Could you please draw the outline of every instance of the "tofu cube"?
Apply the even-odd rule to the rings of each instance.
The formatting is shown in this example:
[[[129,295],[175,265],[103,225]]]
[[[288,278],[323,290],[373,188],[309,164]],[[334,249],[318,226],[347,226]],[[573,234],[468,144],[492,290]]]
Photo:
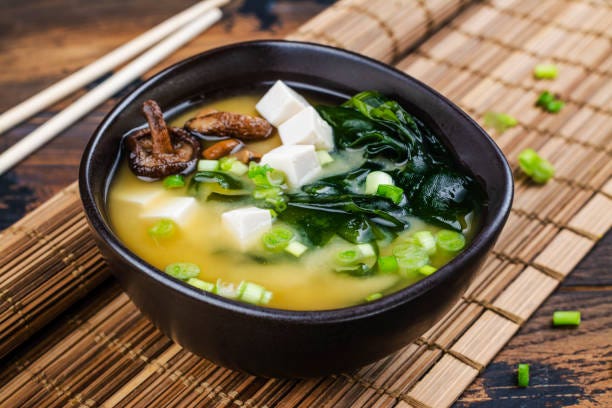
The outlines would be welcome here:
[[[266,231],[272,226],[272,217],[270,211],[251,206],[224,212],[222,215],[222,223],[224,227],[235,239],[243,249],[250,245]]]
[[[163,195],[163,190],[158,187],[159,186],[154,186],[154,188],[134,189],[130,189],[128,193],[128,191],[123,191],[116,196],[116,198],[123,202],[126,205],[136,207],[139,211],[145,208]]]
[[[282,81],[278,80],[256,104],[256,109],[268,122],[277,127],[291,117],[310,105],[302,96],[288,86]]]
[[[261,160],[261,164],[267,164],[273,168],[284,172],[287,178],[287,184],[293,188],[298,188],[314,179],[320,173],[322,169],[313,145],[282,145],[270,151],[263,156]]]
[[[321,150],[332,150],[334,146],[333,135],[332,129],[327,122],[324,121],[313,107],[309,106],[299,112],[283,123],[278,128],[279,134],[283,144],[288,145],[306,145],[310,144]]]
[[[164,219],[170,219],[180,226],[186,226],[196,211],[198,205],[196,199],[193,197],[169,197],[158,201],[144,211],[140,217],[153,220]]]

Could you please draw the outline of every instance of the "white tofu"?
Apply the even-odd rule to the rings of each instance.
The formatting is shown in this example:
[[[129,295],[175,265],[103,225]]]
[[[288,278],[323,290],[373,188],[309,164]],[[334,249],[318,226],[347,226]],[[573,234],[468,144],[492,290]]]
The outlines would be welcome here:
[[[283,144],[288,145],[306,145],[310,144],[321,150],[332,150],[334,146],[333,135],[332,129],[327,122],[324,121],[313,107],[309,106],[293,116],[278,127],[279,134]]]
[[[302,96],[288,86],[282,81],[278,80],[256,104],[256,109],[268,122],[277,127],[284,122],[296,114],[310,105]]]
[[[261,236],[261,234],[268,230],[272,224],[272,217],[270,211],[252,206],[224,212],[222,215],[222,223],[224,227],[235,239],[243,249],[250,245]]]
[[[145,210],[141,215],[142,218],[154,220],[163,219],[170,219],[180,226],[186,226],[191,218],[197,210],[197,200],[193,197],[169,197],[156,202]]]
[[[139,189],[136,190],[124,191],[117,195],[116,198],[125,204],[136,207],[140,210],[144,209],[145,207],[149,205],[162,196],[164,191],[157,186],[153,188]]]
[[[293,188],[298,188],[314,179],[320,173],[322,169],[313,145],[282,145],[270,151],[264,155],[261,160],[261,164],[267,164],[273,168],[284,172],[287,178],[288,185]]]

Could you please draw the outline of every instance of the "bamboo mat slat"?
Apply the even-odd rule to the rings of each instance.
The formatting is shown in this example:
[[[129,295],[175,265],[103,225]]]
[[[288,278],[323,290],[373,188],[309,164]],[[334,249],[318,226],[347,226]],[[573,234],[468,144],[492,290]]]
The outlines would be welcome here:
[[[457,11],[443,12],[430,20],[397,22],[375,26],[377,19],[388,22],[391,18],[382,11],[376,2],[343,1],[304,26],[296,37],[359,49],[345,30],[350,26],[330,23],[331,16],[369,20],[369,33],[393,29],[376,58],[396,62],[398,68],[418,78],[450,97],[479,121],[488,110],[507,112],[519,119],[520,125],[501,134],[492,134],[516,172],[516,199],[506,227],[465,296],[435,326],[401,351],[354,372],[304,381],[257,378],[221,368],[176,346],[152,326],[111,281],[106,289],[96,289],[84,310],[59,316],[40,344],[9,355],[7,374],[0,376],[0,406],[53,406],[70,404],[84,407],[205,406],[287,407],[336,406],[375,407],[443,407],[451,405],[513,335],[612,225],[612,113],[611,109],[612,39],[612,8],[606,2],[569,0],[495,0],[469,5],[440,31],[430,30],[427,38],[415,51],[395,61],[402,53],[394,50],[410,24],[418,25],[417,34]],[[60,235],[50,236],[59,228],[78,231],[79,211],[72,213],[69,224],[55,214],[68,213],[75,200],[73,185],[64,194],[4,232],[0,265],[25,266],[33,254],[54,253],[54,275],[74,276],[75,265],[96,265],[100,258]],[[40,310],[28,304],[37,298],[28,284],[16,285],[20,278],[0,268],[1,299],[0,324],[22,337],[2,336],[5,353],[56,315],[37,321]],[[534,185],[518,172],[516,157],[524,147],[533,147],[553,162],[557,170],[556,177],[543,187]],[[555,89],[568,103],[558,115],[545,114],[532,105],[543,88]],[[68,294],[71,304],[108,276],[102,262],[96,274],[86,275],[87,267],[76,274],[82,278]],[[551,82],[534,81],[531,72],[535,63],[554,60],[560,67],[559,79]],[[405,0],[392,2],[396,6],[426,5],[430,13],[453,2]],[[34,279],[44,273],[45,261],[40,259],[28,277]]]

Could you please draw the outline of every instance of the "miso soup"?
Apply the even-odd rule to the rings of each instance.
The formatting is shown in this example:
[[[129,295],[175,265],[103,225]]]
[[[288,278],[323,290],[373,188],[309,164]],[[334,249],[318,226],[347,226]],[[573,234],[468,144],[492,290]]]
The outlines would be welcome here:
[[[315,310],[340,308],[376,300],[431,275],[464,249],[478,230],[478,215],[484,201],[480,186],[454,162],[450,153],[430,130],[395,102],[375,92],[362,92],[338,106],[320,105],[314,106],[279,80],[264,96],[248,94],[220,99],[185,111],[166,125],[154,101],[143,108],[149,126],[128,133],[124,139],[123,158],[112,181],[107,202],[113,229],[126,246],[147,262],[194,287],[232,299],[269,307],[294,310]]]

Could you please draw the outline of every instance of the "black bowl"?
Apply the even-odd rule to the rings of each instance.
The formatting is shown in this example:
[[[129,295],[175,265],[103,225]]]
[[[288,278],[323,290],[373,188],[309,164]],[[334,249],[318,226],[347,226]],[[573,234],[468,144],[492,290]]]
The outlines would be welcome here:
[[[80,168],[80,191],[86,214],[95,237],[115,276],[137,306],[163,332],[186,349],[226,367],[268,377],[311,377],[354,369],[377,360],[401,348],[429,329],[461,296],[501,231],[509,212],[513,194],[513,183],[510,170],[504,156],[486,133],[460,109],[444,97],[420,82],[384,64],[350,52],[314,44],[280,41],[258,41],[231,45],[203,53],[183,61],[163,71],[140,86],[117,105],[96,130],[85,151]],[[291,311],[252,306],[199,291],[168,276],[141,259],[124,246],[111,229],[105,202],[110,179],[114,170],[122,134],[144,123],[140,110],[144,100],[155,99],[165,109],[224,92],[231,93],[269,84],[280,78],[303,91],[343,97],[368,89],[377,90],[397,100],[408,110],[422,119],[439,134],[458,160],[483,186],[489,201],[482,218],[482,227],[468,248],[436,273],[411,286],[371,303],[341,309],[318,311]]]

